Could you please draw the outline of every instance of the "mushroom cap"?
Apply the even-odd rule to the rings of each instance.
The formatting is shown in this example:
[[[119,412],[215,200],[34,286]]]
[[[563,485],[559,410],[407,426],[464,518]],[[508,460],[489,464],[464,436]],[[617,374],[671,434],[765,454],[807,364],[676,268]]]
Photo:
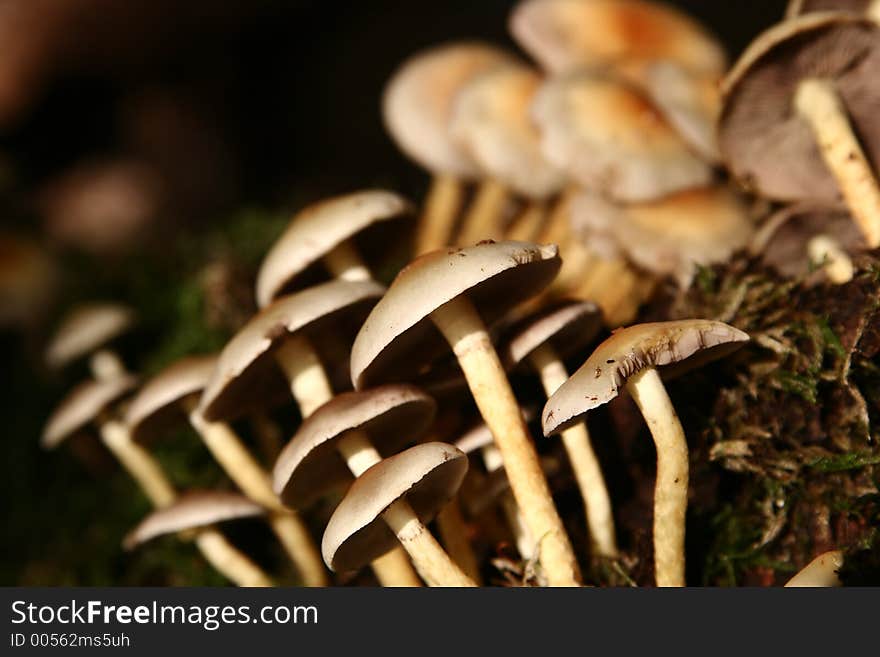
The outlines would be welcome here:
[[[376,282],[333,280],[278,299],[255,315],[225,346],[219,356],[215,370],[206,387],[199,404],[199,411],[207,421],[230,420],[258,407],[265,406],[269,400],[276,398],[279,385],[283,380],[271,354],[289,335],[301,332],[319,344],[321,340],[321,332],[326,331],[337,335],[346,328],[346,319],[357,324],[383,292],[384,288]]]
[[[358,569],[386,553],[398,545],[398,539],[383,520],[382,513],[401,498],[405,497],[422,523],[430,522],[457,492],[467,471],[468,465],[467,457],[452,445],[438,442],[430,442],[413,447],[386,459],[368,469],[355,481],[331,517],[322,539],[322,552],[325,563],[334,571],[346,571]]]
[[[726,68],[726,56],[719,42],[691,17],[671,6],[662,3],[636,0],[525,0],[517,5],[510,17],[509,28],[515,40],[546,70],[554,74],[563,74],[582,67],[603,67],[629,61],[672,60],[693,71],[719,75]]]
[[[808,251],[808,242],[818,235],[830,235],[846,251],[852,253],[866,247],[863,235],[851,217],[846,207],[842,205],[830,205],[802,202],[783,207],[769,217],[755,233],[749,245],[751,255],[760,256],[762,261],[784,275],[793,278],[807,276],[812,269]]]
[[[261,264],[257,277],[256,294],[258,306],[264,307],[281,294],[297,276],[348,239],[378,223],[413,214],[413,207],[406,199],[395,193],[382,190],[366,190],[324,200],[306,207],[296,214],[285,231],[271,248]]]
[[[218,360],[217,354],[208,354],[181,358],[165,368],[144,384],[128,405],[125,415],[125,420],[134,441],[144,443],[160,435],[169,428],[185,421],[185,411],[179,403],[191,395],[202,392],[213,373]]]
[[[64,367],[76,360],[98,350],[131,328],[135,321],[134,311],[127,306],[111,303],[90,303],[75,308],[63,319],[47,348],[45,358],[49,367],[56,369]]]
[[[401,150],[427,170],[464,178],[476,178],[480,172],[471,159],[452,139],[448,131],[455,94],[473,77],[496,66],[514,61],[512,56],[493,46],[477,42],[457,42],[443,45],[418,53],[406,61],[396,72],[385,88],[382,101],[383,118],[387,129]]]
[[[281,452],[273,470],[274,489],[285,504],[293,508],[304,508],[341,483],[350,481],[351,476],[337,446],[353,429],[365,432],[379,453],[385,455],[396,453],[403,446],[418,439],[430,426],[436,412],[436,402],[425,393],[412,385],[392,384],[363,391],[342,393],[320,407],[302,423],[294,436]]]
[[[559,356],[563,359],[589,344],[596,336],[602,328],[602,312],[592,301],[566,301],[527,316],[511,327],[504,344],[498,351],[506,367],[515,367],[530,356],[537,348],[549,343]]]
[[[816,144],[812,129],[793,108],[793,98],[801,81],[810,77],[831,80],[847,111],[849,119],[869,160],[880,163],[880,122],[877,118],[877,108],[880,104],[880,86],[876,82],[876,71],[880,70],[880,27],[868,18],[847,12],[821,12],[806,14],[779,24],[762,33],[746,50],[722,83],[723,106],[719,122],[719,146],[724,160],[734,176],[747,187],[766,197],[784,201],[809,200],[829,203],[840,199],[839,189]]]
[[[541,133],[542,147],[545,157],[581,185],[603,193],[617,200],[633,202],[646,201],[678,191],[707,185],[712,177],[711,167],[688,148],[683,140],[637,87],[609,72],[580,71],[544,82],[536,97],[531,111]]]
[[[843,586],[838,574],[844,564],[844,553],[840,550],[832,550],[820,554],[786,582],[785,587],[836,587]]]
[[[541,150],[539,133],[530,115],[532,101],[542,79],[538,73],[527,67],[519,65],[508,65],[495,68],[477,76],[461,89],[455,99],[450,128],[451,133],[489,178],[494,178],[515,192],[531,199],[543,199],[558,192],[566,184],[562,172],[547,161]]]
[[[462,295],[469,298],[488,324],[514,306],[543,290],[555,277],[561,264],[556,246],[507,241],[503,242],[483,242],[471,247],[442,249],[418,257],[400,272],[365,321],[353,344],[351,354],[351,376],[355,388],[360,389],[381,382],[406,380],[418,373],[420,367],[448,348],[442,336],[430,320],[431,313],[446,303]]]
[[[647,368],[660,367],[676,365],[675,373],[696,367],[725,356],[741,347],[750,338],[746,333],[722,322],[702,319],[684,320],[641,324],[617,330],[599,346],[581,367],[550,397],[543,410],[542,423],[545,435],[550,435],[578,423],[587,412],[613,399],[631,376]]]
[[[137,378],[131,375],[123,375],[106,381],[89,380],[77,385],[60,403],[45,424],[41,439],[41,446],[45,449],[53,449],[66,439],[79,431],[98,418],[103,411],[133,390],[137,384]]]
[[[201,528],[221,522],[238,519],[261,516],[266,512],[264,508],[243,495],[228,491],[194,490],[183,494],[168,506],[156,510],[147,515],[123,540],[123,545],[126,550],[130,550],[156,537],[189,529]]]
[[[644,270],[660,275],[674,275],[681,284],[687,284],[692,278],[694,263],[702,265],[724,261],[736,250],[746,245],[752,237],[754,227],[746,201],[729,187],[718,185],[674,194],[651,202],[627,205],[616,204],[595,193],[582,191],[572,204],[572,222],[582,241],[592,245],[603,257],[612,258],[622,254]]]
[[[786,8],[785,18],[790,19],[802,14],[813,12],[828,11],[845,11],[857,13],[865,13],[874,0],[790,0]]]

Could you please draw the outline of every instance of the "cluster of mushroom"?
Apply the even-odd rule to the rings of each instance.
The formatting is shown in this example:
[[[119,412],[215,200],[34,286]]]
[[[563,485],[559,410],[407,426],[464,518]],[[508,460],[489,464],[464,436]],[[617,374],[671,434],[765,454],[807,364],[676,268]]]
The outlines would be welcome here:
[[[474,547],[476,508],[499,507],[522,560],[536,567],[535,583],[579,587],[586,558],[617,560],[619,553],[613,503],[585,419],[625,389],[640,410],[656,446],[657,468],[653,505],[654,573],[658,586],[684,586],[689,444],[662,381],[728,355],[750,340],[744,332],[712,317],[631,325],[650,290],[664,277],[686,288],[697,265],[719,262],[746,246],[788,275],[806,275],[816,263],[834,283],[853,275],[846,250],[880,245],[880,196],[871,162],[880,161],[880,135],[868,109],[880,90],[869,74],[880,57],[875,8],[813,13],[813,2],[793,2],[789,17],[756,40],[726,76],[724,51],[699,24],[666,5],[638,0],[526,0],[516,7],[509,22],[513,36],[537,65],[483,43],[449,44],[415,56],[394,75],[383,96],[385,122],[398,145],[434,177],[421,211],[390,190],[366,190],[331,198],[300,210],[264,258],[254,284],[258,311],[218,354],[190,356],[141,385],[107,346],[133,323],[130,311],[110,305],[81,309],[62,326],[47,355],[56,367],[90,355],[94,379],[76,389],[47,423],[43,444],[50,448],[92,426],[157,507],[124,541],[129,548],[165,532],[195,542],[208,560],[236,583],[266,585],[272,580],[215,529],[221,521],[253,516],[264,517],[307,586],[327,585],[330,574],[370,567],[382,586],[474,586],[486,581],[490,564]],[[147,448],[174,423],[189,423],[241,493],[193,490],[179,496]],[[578,555],[564,524],[528,422],[529,403],[540,401],[543,434],[559,434],[582,502],[588,546]],[[258,461],[231,425],[292,403],[302,420],[270,467]],[[414,257],[386,287],[374,276],[376,233],[395,241],[418,214]],[[721,171],[722,165],[763,200],[792,202],[764,217]],[[304,517],[318,500],[337,505],[317,541]],[[531,375],[540,381],[544,398],[527,400],[510,378]],[[592,347],[592,353],[572,375],[566,365]],[[483,424],[466,432],[472,402]],[[594,345],[603,330],[621,325],[604,340]]]

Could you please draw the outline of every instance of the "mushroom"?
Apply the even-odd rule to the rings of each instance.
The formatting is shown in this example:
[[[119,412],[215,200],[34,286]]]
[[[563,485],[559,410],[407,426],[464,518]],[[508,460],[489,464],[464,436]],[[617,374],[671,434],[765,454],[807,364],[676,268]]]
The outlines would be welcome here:
[[[229,543],[225,537],[213,526],[218,523],[238,519],[262,516],[265,511],[260,505],[238,494],[221,491],[191,491],[181,495],[174,503],[149,514],[124,538],[123,545],[126,550],[131,550],[152,539],[162,535],[195,530],[194,541],[208,561],[222,574],[239,586],[274,586],[272,580],[249,558]]]
[[[784,587],[837,587],[842,586],[838,573],[844,562],[843,552],[839,550],[832,550],[819,555],[796,574],[786,583]]]
[[[307,507],[316,499],[338,486],[341,481],[350,482],[349,472],[356,477],[381,461],[383,455],[394,454],[410,442],[417,439],[431,426],[437,408],[434,400],[416,387],[407,385],[387,385],[363,391],[341,393],[320,407],[305,420],[281,454],[273,469],[274,489],[288,506],[299,509]],[[376,573],[384,586],[405,586],[411,583],[385,579],[387,574],[377,568]]]
[[[546,158],[580,185],[621,202],[645,202],[679,191],[706,186],[712,178],[711,167],[692,152],[646,96],[633,84],[610,72],[582,71],[547,80],[537,93],[532,108],[532,115],[540,131],[543,152]]]
[[[677,321],[642,324],[620,329],[599,345],[583,365],[550,398],[544,408],[542,420],[545,435],[550,435],[581,422],[587,412],[612,400],[624,385],[638,406],[647,423],[657,449],[657,471],[654,502],[654,543],[655,577],[658,586],[685,586],[685,560],[684,545],[688,484],[688,449],[685,435],[659,374],[659,368],[666,366],[695,367],[730,353],[744,344],[750,338],[744,332],[718,321],[692,319]]]
[[[880,246],[880,188],[870,163],[880,161],[880,126],[876,119],[878,91],[875,72],[880,68],[880,26],[868,17],[848,12],[808,13],[774,26],[758,37],[746,50],[722,83],[723,105],[719,126],[719,143],[724,160],[737,179],[760,194],[776,200],[832,203],[843,197],[869,248]]]
[[[45,357],[48,366],[53,369],[60,369],[81,358],[88,356],[90,368],[94,377],[99,380],[109,379],[126,374],[126,368],[117,354],[107,346],[121,335],[131,330],[135,322],[135,314],[129,307],[112,303],[91,303],[76,307],[62,320],[46,350]]]
[[[551,397],[569,377],[563,360],[589,344],[601,329],[601,313],[595,304],[588,302],[568,302],[550,308],[522,320],[510,328],[508,337],[501,351],[505,363],[510,369],[526,363],[539,374],[546,396]],[[593,450],[586,423],[582,422],[561,431],[561,437],[586,508],[586,515],[590,538],[595,551],[599,556],[612,557],[617,556],[614,520],[609,496],[599,462]]]
[[[475,42],[449,43],[418,53],[406,61],[395,73],[383,92],[382,111],[386,128],[400,148],[410,157],[431,173],[433,178],[416,236],[416,254],[444,246],[449,242],[462,201],[463,192],[461,181],[476,178],[480,173],[469,157],[452,140],[448,131],[454,96],[465,83],[476,75],[511,60],[510,55],[492,46]]]
[[[578,564],[552,499],[533,444],[503,368],[489,336],[485,324],[546,287],[559,270],[560,262],[556,246],[514,242],[485,242],[472,247],[436,251],[421,256],[403,269],[367,318],[351,347],[351,376],[356,390],[383,382],[403,381],[416,374],[418,367],[443,350],[444,340],[453,350],[481,414],[491,430],[501,453],[515,496],[533,536],[540,542],[540,559],[551,586],[579,584]]]
[[[823,11],[847,11],[857,13],[863,13],[875,17],[880,16],[880,4],[875,0],[790,0],[786,8],[785,18],[790,19],[805,13]]]
[[[546,199],[560,191],[564,183],[562,173],[545,160],[540,147],[539,135],[530,117],[531,101],[541,82],[541,76],[529,67],[514,64],[500,66],[476,76],[459,91],[455,98],[450,126],[451,135],[471,157],[491,181],[487,184],[499,188],[497,196],[503,201],[512,193],[524,197],[530,204],[525,216],[530,219],[543,214],[539,211]],[[501,239],[503,231],[501,212],[503,205],[499,203],[483,212],[468,212],[457,240],[459,244],[471,244],[484,239]],[[524,237],[534,239],[536,233]]]
[[[167,427],[189,422],[217,461],[232,480],[248,497],[268,510],[267,521],[296,567],[306,586],[326,586],[328,581],[319,551],[304,522],[295,513],[283,507],[272,489],[269,474],[261,467],[228,424],[204,421],[196,411],[199,397],[215,367],[217,359],[216,355],[186,357],[173,363],[148,381],[131,401],[125,413],[125,422],[136,443],[144,444],[162,434]]]
[[[409,449],[383,460],[364,471],[355,481],[331,517],[324,534],[321,547],[325,562],[334,571],[356,570],[400,544],[410,556],[418,571],[431,586],[452,586],[471,587],[476,585],[454,563],[425,526],[456,493],[467,471],[467,457],[453,446],[437,442],[429,442]]]
[[[355,281],[364,281],[373,278],[359,254],[353,238],[370,228],[410,215],[413,209],[408,201],[397,194],[382,190],[366,190],[324,200],[307,207],[296,214],[285,231],[274,244],[262,262],[257,276],[256,289],[257,304],[262,308],[289,290],[294,282],[319,261],[337,278]]]

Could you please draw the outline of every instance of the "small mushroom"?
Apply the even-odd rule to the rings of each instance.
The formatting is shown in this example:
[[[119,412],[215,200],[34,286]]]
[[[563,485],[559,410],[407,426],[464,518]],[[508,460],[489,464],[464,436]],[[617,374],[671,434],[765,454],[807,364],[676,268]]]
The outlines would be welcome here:
[[[838,549],[820,554],[795,575],[786,583],[784,587],[837,587],[842,586],[838,573],[844,562],[843,553]]]
[[[167,427],[187,423],[191,424],[213,456],[232,480],[248,497],[268,510],[267,520],[307,586],[327,586],[328,580],[318,549],[302,519],[290,510],[283,507],[272,489],[269,475],[254,458],[228,424],[217,422],[208,422],[199,416],[196,410],[199,398],[216,365],[217,357],[213,355],[186,357],[171,364],[146,383],[128,405],[125,416],[126,424],[136,442],[143,444],[164,433]]]
[[[126,368],[117,354],[108,346],[118,337],[131,330],[135,322],[135,314],[129,307],[112,303],[90,303],[75,308],[63,319],[46,349],[45,358],[49,368],[60,369],[81,358],[89,357],[90,368],[94,377],[99,380],[105,380],[126,374]]]
[[[397,194],[382,190],[366,190],[324,200],[307,207],[296,214],[285,231],[274,244],[262,262],[257,276],[256,295],[258,304],[261,308],[291,289],[293,283],[320,260],[335,277],[345,280],[364,281],[373,278],[359,254],[353,238],[372,227],[411,215],[413,210],[408,201]]]
[[[371,466],[357,478],[331,517],[324,534],[322,547],[325,563],[335,571],[356,570],[400,544],[407,551],[420,574],[432,586],[452,586],[471,587],[475,585],[450,558],[425,526],[456,493],[467,471],[467,457],[453,446],[437,442],[430,442],[410,448]]]
[[[595,338],[602,326],[601,311],[591,302],[570,302],[561,304],[523,319],[510,328],[508,337],[501,351],[505,363],[510,369],[527,363],[539,374],[546,396],[551,397],[569,377],[564,362],[565,358],[583,348]],[[586,508],[586,515],[590,538],[597,555],[615,557],[617,553],[613,514],[609,496],[599,462],[593,450],[586,423],[581,422],[561,432],[561,437]]]
[[[624,384],[647,422],[657,450],[657,472],[654,501],[654,543],[655,575],[657,586],[685,586],[685,560],[684,545],[688,484],[688,449],[685,435],[659,374],[659,367],[672,366],[692,368],[728,354],[743,345],[750,338],[744,332],[718,321],[696,319],[636,325],[616,331],[597,347],[581,368],[551,396],[544,408],[542,419],[545,436],[580,423],[587,412],[614,399]]]
[[[449,243],[462,200],[463,192],[461,181],[479,177],[479,171],[472,160],[452,139],[448,130],[455,95],[464,84],[480,73],[512,60],[510,55],[490,45],[474,42],[448,44],[415,54],[397,70],[385,88],[382,101],[383,118],[389,133],[403,151],[432,174],[433,179],[419,224],[415,246],[417,254],[444,246]]]
[[[265,509],[242,495],[220,491],[190,491],[182,495],[172,504],[149,514],[123,539],[125,550],[131,550],[152,539],[167,534],[195,530],[195,542],[204,556],[218,571],[239,586],[274,586],[272,580],[254,562],[232,545],[227,540],[213,525],[237,519],[263,516]]]
[[[849,12],[821,12],[805,14],[774,26],[758,37],[746,50],[722,83],[723,105],[719,126],[719,144],[726,164],[741,182],[761,194],[775,200],[835,203],[842,195],[869,248],[880,246],[880,188],[870,162],[880,162],[880,124],[877,120],[878,87],[876,73],[880,66],[880,28],[873,19]]]
[[[532,534],[540,541],[540,559],[551,585],[579,585],[579,569],[570,543],[554,504],[532,440],[485,325],[546,287],[559,270],[560,262],[556,246],[514,242],[485,242],[472,247],[436,251],[419,257],[402,270],[367,318],[351,347],[351,376],[356,390],[383,382],[412,380],[421,365],[431,361],[435,355],[451,347],[465,376],[474,399],[500,450],[514,493]]]

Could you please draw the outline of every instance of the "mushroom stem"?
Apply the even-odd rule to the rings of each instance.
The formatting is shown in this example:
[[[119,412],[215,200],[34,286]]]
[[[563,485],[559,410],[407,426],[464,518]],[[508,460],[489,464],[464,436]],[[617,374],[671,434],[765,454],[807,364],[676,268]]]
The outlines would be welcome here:
[[[418,225],[415,241],[416,255],[449,245],[454,223],[462,204],[463,192],[461,182],[453,176],[442,174],[433,176],[428,194],[425,200],[423,213]]]
[[[89,362],[89,367],[94,378],[99,381],[109,381],[126,374],[126,368],[118,354],[109,349],[101,349],[92,355]]]
[[[543,225],[547,216],[547,209],[544,203],[538,202],[530,202],[515,220],[506,238],[515,241],[533,241],[537,239]]]
[[[880,23],[880,0],[873,0],[868,6],[865,11],[867,17],[876,22]]]
[[[835,179],[856,223],[862,232],[869,248],[877,248],[880,244],[880,186],[851,127],[845,106],[831,81],[813,78],[804,80],[799,84],[794,100],[795,108],[801,117],[808,122],[815,136],[818,147],[830,171]]]
[[[296,513],[283,507],[272,488],[269,474],[260,466],[227,424],[205,421],[197,411],[197,400],[193,397],[185,403],[189,416],[190,422],[212,455],[236,485],[251,499],[270,510],[266,520],[298,571],[305,585],[312,587],[327,586],[329,581],[320,553],[305,524]]]
[[[810,261],[822,267],[830,281],[834,284],[843,284],[852,280],[854,273],[854,267],[851,259],[836,239],[829,235],[820,234],[814,237],[807,243],[807,250]]]
[[[524,560],[531,560],[534,556],[536,549],[535,542],[530,533],[515,499],[509,489],[501,494],[499,504],[514,538],[518,552]],[[498,448],[493,445],[488,445],[481,450],[482,459],[487,472],[491,473],[503,467],[503,462]]]
[[[430,586],[465,587],[475,587],[476,585],[453,561],[420,520],[408,502],[402,499],[390,506],[383,514],[383,518],[398,538],[403,548],[410,556],[416,569]]]
[[[838,573],[844,562],[843,553],[837,549],[819,555],[791,578],[784,586],[789,587],[838,587],[842,585]]]
[[[586,508],[587,524],[594,549],[600,556],[617,557],[614,520],[609,496],[599,462],[593,450],[586,423],[582,422],[562,432],[561,437]],[[568,379],[569,375],[561,359],[550,344],[543,344],[533,351],[529,359],[539,374],[545,392],[548,398]]]
[[[283,341],[276,353],[276,359],[287,377],[292,394],[299,407],[303,418],[310,416],[315,410],[333,397],[332,387],[317,353],[306,337],[299,334],[293,334]],[[395,586],[422,586],[407,559],[390,558],[374,562],[370,565],[381,583],[396,582]],[[355,460],[356,467],[364,469],[359,472],[352,471],[357,476],[381,458],[366,438],[362,436],[368,445],[363,447],[364,453],[360,460]],[[342,444],[349,438],[340,442],[339,448],[342,452]],[[352,450],[359,443],[351,442]],[[352,441],[358,440],[356,435],[351,437]]]
[[[274,586],[273,582],[255,563],[229,543],[226,539],[218,530],[211,528],[199,530],[196,536],[195,541],[202,554],[218,571],[237,585],[245,587],[267,587]]]
[[[259,448],[265,462],[273,462],[277,459],[282,447],[282,435],[279,427],[265,411],[257,411],[250,416],[250,424],[258,442]]]
[[[481,183],[465,217],[456,243],[464,245],[470,245],[486,239],[501,239],[502,235],[501,224],[505,207],[509,197],[507,189],[499,182],[493,179],[489,179]]]
[[[370,271],[363,261],[352,243],[347,240],[338,245],[323,257],[323,263],[334,277],[350,281],[363,281],[371,279]]]
[[[149,452],[132,440],[130,433],[124,424],[116,420],[108,419],[100,423],[99,431],[103,442],[135,480],[154,506],[160,508],[170,505],[177,496],[173,486],[164,473],[160,465]]]
[[[655,443],[657,454],[657,469],[654,498],[654,519],[653,523],[655,576],[658,587],[685,586],[685,524],[687,501],[689,468],[687,443],[683,429],[656,368],[648,368],[628,378],[627,389],[643,415]]]
[[[481,583],[479,564],[468,536],[467,526],[462,513],[458,496],[456,496],[441,510],[436,519],[442,542],[453,561],[478,585]]]
[[[551,586],[578,586],[580,582],[579,568],[571,545],[555,506],[537,454],[502,365],[492,344],[485,325],[470,301],[461,295],[434,311],[430,316],[453,349],[481,415],[489,428],[500,451],[512,490],[530,531],[539,545],[540,560]]]

